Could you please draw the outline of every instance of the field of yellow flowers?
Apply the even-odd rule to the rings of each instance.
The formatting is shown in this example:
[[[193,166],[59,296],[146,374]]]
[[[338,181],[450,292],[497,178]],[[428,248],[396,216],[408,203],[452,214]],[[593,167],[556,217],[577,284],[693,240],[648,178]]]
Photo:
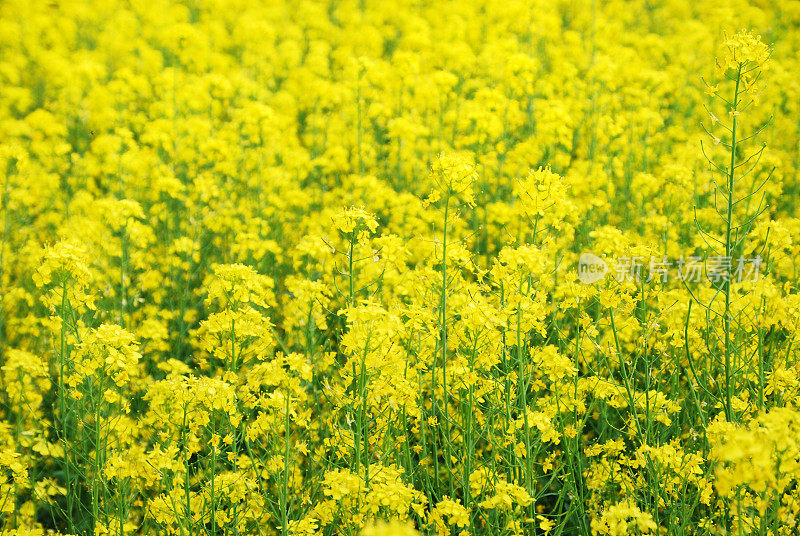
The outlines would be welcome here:
[[[747,535],[800,535],[800,223],[800,2],[793,0],[198,0],[170,1],[6,0],[0,4],[0,535],[175,536],[442,536]]]

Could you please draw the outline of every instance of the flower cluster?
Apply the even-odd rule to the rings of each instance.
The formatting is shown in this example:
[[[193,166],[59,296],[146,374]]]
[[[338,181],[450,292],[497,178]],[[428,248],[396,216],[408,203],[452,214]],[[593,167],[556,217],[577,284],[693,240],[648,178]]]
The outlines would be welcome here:
[[[246,0],[173,2],[9,1],[0,3],[0,481],[0,534],[98,536],[454,536],[800,534],[800,345],[799,89],[800,8],[795,0],[757,2],[486,0]]]

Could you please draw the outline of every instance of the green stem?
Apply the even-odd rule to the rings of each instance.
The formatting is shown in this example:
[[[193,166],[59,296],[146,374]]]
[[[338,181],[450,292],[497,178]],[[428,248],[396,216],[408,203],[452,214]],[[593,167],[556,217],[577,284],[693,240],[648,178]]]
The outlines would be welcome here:
[[[448,422],[449,418],[448,403],[447,376],[447,358],[448,342],[447,319],[447,239],[450,198],[449,194],[445,200],[444,224],[443,233],[442,256],[442,287],[440,305],[441,352],[442,368],[443,390],[443,402],[442,419],[438,426],[443,427],[445,438],[445,446],[447,451],[445,455],[445,464],[448,470],[449,493],[452,497],[454,490],[452,476],[451,440]]]
[[[728,171],[726,235],[725,246],[725,258],[730,260],[733,246],[732,239],[732,222],[734,202],[733,197],[733,190],[735,183],[736,149],[737,143],[737,110],[742,66],[740,65],[737,72],[735,91],[732,106],[733,116],[731,130],[731,144],[730,167]],[[726,418],[730,423],[733,419],[732,400],[734,387],[731,377],[731,317],[730,313],[732,262],[726,262],[726,280],[724,284],[725,301],[724,322],[724,356],[725,378],[725,408]]]

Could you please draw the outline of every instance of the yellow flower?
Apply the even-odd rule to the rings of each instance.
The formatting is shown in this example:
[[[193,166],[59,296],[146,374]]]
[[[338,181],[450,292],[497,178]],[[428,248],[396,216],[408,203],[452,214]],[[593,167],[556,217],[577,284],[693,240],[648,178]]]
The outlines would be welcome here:
[[[770,47],[761,40],[761,36],[753,34],[750,30],[743,30],[730,37],[726,36],[721,46],[717,59],[717,64],[722,70],[733,69],[737,70],[752,67],[761,68],[765,67],[771,54]]]
[[[339,230],[348,237],[352,237],[359,242],[365,240],[367,236],[375,231],[378,224],[374,214],[369,213],[361,207],[353,207],[346,208],[331,217],[335,229]]]
[[[414,529],[412,524],[396,520],[384,521],[380,520],[370,522],[359,531],[359,536],[419,536],[419,532]]]
[[[208,303],[220,303],[223,307],[235,309],[248,304],[264,307],[272,305],[274,301],[272,289],[274,285],[272,279],[267,276],[257,273],[252,267],[241,264],[221,265],[213,266],[214,275],[207,283]]]
[[[638,507],[630,502],[624,502],[612,505],[603,511],[601,517],[591,520],[591,526],[594,533],[612,536],[626,536],[636,530],[643,534],[648,534],[657,530],[658,527],[652,519],[652,515],[646,512],[642,512]]]
[[[442,153],[438,155],[431,165],[431,174],[432,178],[439,188],[439,193],[431,195],[431,202],[440,197],[456,196],[471,206],[475,206],[474,191],[473,186],[478,177],[478,173],[472,156],[466,153],[452,152],[454,153]]]
[[[546,534],[550,532],[555,526],[555,523],[551,520],[547,519],[544,515],[537,515],[535,518],[539,520],[539,526],[542,531]]]
[[[449,526],[466,527],[469,523],[469,512],[458,500],[454,500],[445,495],[430,512],[428,523],[435,531],[437,535],[449,534]]]

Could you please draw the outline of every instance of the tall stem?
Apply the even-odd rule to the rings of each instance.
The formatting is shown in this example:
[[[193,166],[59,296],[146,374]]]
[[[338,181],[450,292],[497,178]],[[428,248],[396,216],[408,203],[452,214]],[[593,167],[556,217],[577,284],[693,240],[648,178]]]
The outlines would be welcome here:
[[[443,400],[442,418],[439,424],[442,428],[444,432],[444,442],[447,452],[445,455],[445,465],[448,470],[448,479],[451,496],[454,491],[452,477],[452,461],[450,451],[451,446],[449,428],[447,421],[449,417],[448,406],[447,377],[447,354],[448,344],[447,321],[447,240],[450,196],[448,195],[445,200],[445,206],[443,232],[442,255],[442,283],[440,300],[439,315],[441,339],[440,343],[441,351],[442,370]]]
[[[735,183],[736,150],[737,140],[737,110],[742,67],[740,65],[737,71],[735,91],[732,106],[733,116],[731,130],[731,144],[730,167],[728,171],[726,234],[725,248],[726,268],[726,278],[724,284],[725,300],[724,323],[725,399],[725,405],[726,419],[730,422],[733,417],[732,405],[733,387],[731,379],[731,335],[730,331],[731,323],[730,309],[731,291],[732,264],[730,260],[733,247],[732,241],[733,191]]]
[[[74,497],[70,467],[70,454],[72,450],[69,440],[69,432],[68,411],[66,393],[66,365],[67,353],[65,348],[67,324],[66,310],[69,303],[67,299],[67,281],[65,280],[61,287],[61,305],[60,310],[61,320],[59,353],[58,396],[58,401],[61,424],[61,440],[64,451],[66,490],[67,507],[66,514],[69,533],[75,533],[75,527],[73,519]]]

